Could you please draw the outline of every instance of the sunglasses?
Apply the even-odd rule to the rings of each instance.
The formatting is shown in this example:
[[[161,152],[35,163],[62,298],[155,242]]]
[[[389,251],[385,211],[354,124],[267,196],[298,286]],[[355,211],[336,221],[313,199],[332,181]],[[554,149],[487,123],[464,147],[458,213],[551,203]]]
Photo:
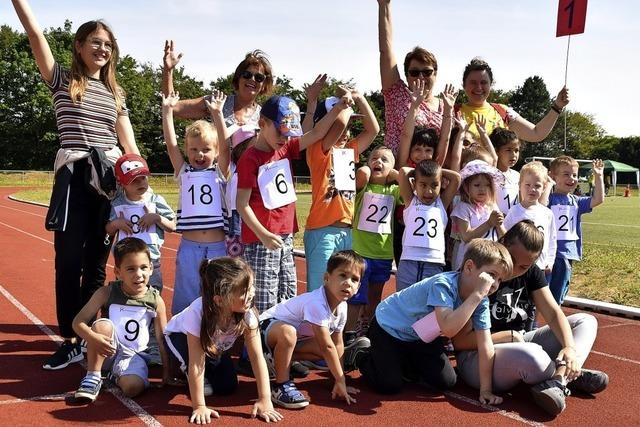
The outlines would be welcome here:
[[[253,73],[247,70],[246,70],[242,72],[240,76],[245,79],[254,79],[257,83],[261,83],[264,82],[267,76],[264,74],[259,72],[255,73]]]
[[[434,69],[410,69],[409,68],[408,73],[411,77],[417,77],[421,75],[425,77],[429,77],[433,75],[435,71]]]

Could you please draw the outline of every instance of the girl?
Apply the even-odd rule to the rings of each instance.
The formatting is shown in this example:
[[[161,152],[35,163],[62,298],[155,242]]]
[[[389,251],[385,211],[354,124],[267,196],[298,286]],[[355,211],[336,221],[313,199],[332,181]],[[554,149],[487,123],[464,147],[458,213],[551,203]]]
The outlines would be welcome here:
[[[171,319],[165,330],[166,339],[172,361],[179,363],[182,371],[187,375],[193,410],[189,422],[200,424],[209,423],[212,417],[219,418],[218,412],[206,406],[205,396],[213,393],[224,395],[232,393],[237,386],[237,377],[230,356],[224,352],[231,348],[238,336],[243,335],[258,387],[258,399],[253,408],[252,417],[259,416],[268,422],[281,420],[283,416],[274,410],[270,398],[270,390],[267,367],[262,353],[257,312],[252,306],[254,297],[253,274],[249,266],[239,258],[222,257],[214,260],[203,260],[199,270],[202,286],[202,296],[193,301],[189,306]]]
[[[401,290],[421,280],[442,272],[445,261],[445,228],[447,224],[447,209],[456,193],[460,182],[460,175],[455,172],[441,168],[435,161],[426,160],[419,163],[415,169],[406,167],[401,169],[399,179],[401,196],[405,203],[406,207],[403,212],[403,218],[406,225],[402,239],[402,254],[396,275],[397,291]],[[449,180],[449,184],[441,194],[441,182],[443,177]]]
[[[517,204],[519,199],[518,197],[520,173],[512,169],[518,161],[520,150],[520,141],[514,131],[503,128],[496,128],[490,135],[491,142],[497,153],[497,166],[504,178],[504,184],[497,187],[496,200],[501,212],[506,215],[511,207]]]
[[[452,259],[452,269],[457,270],[461,266],[467,244],[474,238],[482,238],[497,241],[506,231],[503,225],[504,216],[498,209],[495,199],[496,187],[502,183],[502,174],[494,167],[481,160],[473,160],[466,164],[460,173],[462,184],[460,188],[460,202],[456,205],[451,214],[453,220],[452,231],[457,234],[460,240],[456,242]]]
[[[105,268],[110,246],[104,244],[104,232],[110,210],[110,202],[108,196],[115,187],[103,190],[98,183],[89,180],[93,166],[91,153],[97,149],[107,155],[106,164],[112,168],[116,160],[122,154],[117,145],[119,141],[126,153],[138,153],[122,90],[116,80],[115,72],[119,51],[115,36],[109,27],[102,21],[89,21],[79,27],[74,38],[71,70],[64,69],[55,61],[48,43],[32,12],[27,0],[12,0],[13,6],[27,34],[39,72],[52,93],[61,146],[57,154],[54,168],[56,172],[50,207],[46,220],[46,228],[55,232],[54,237],[56,280],[56,308],[60,334],[64,340],[61,346],[42,366],[46,369],[60,369],[83,359],[72,325],[73,319],[92,296],[93,292],[102,286],[106,277]]]

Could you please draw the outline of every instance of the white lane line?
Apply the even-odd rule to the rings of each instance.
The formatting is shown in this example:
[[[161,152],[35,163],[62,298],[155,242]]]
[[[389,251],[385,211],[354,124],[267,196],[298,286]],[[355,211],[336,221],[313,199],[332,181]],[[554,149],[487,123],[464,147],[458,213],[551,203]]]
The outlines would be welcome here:
[[[53,242],[49,240],[43,238],[30,233],[24,230],[15,227],[0,221],[0,225],[6,226],[6,227],[14,230],[20,232],[29,236],[50,244],[53,245]]]
[[[640,365],[640,361],[638,361],[607,353],[593,350],[592,349],[591,353],[615,359],[621,361],[630,363],[638,365]]]
[[[45,215],[43,215],[31,212],[26,211],[22,209],[19,209],[4,205],[0,205],[0,208],[5,209],[7,209],[19,212],[25,214],[36,216],[41,218],[45,218]]]
[[[21,398],[8,400],[0,401],[0,405],[5,405],[23,403],[43,401],[65,401],[66,397],[70,395],[70,393],[66,393],[62,394],[37,396],[25,398]]]
[[[618,323],[616,324],[607,325],[603,326],[601,326],[597,329],[606,329],[623,326],[640,326],[640,323]]]
[[[541,423],[525,418],[514,412],[503,410],[498,408],[491,405],[481,403],[478,401],[451,391],[445,391],[444,394],[450,397],[464,402],[497,414],[528,425],[538,427],[544,426],[546,424]]]
[[[145,424],[151,427],[163,427],[160,423],[137,403],[131,399],[125,396],[120,392],[109,386],[107,390],[135,415]],[[59,342],[63,340],[58,336],[22,304],[16,299],[0,284],[0,292],[21,312],[35,325],[52,340],[55,342]]]
[[[582,224],[594,225],[605,226],[615,227],[634,228],[640,228],[640,226],[636,225],[617,224],[607,223],[603,223],[589,222],[581,221]]]

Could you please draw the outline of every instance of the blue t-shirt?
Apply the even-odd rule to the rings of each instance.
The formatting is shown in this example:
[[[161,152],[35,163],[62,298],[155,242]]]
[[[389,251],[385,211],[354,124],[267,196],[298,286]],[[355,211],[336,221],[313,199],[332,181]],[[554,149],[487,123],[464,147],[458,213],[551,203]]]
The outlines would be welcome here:
[[[557,240],[557,248],[556,257],[561,257],[572,260],[581,260],[582,256],[582,243],[581,214],[592,212],[591,203],[591,197],[585,196],[576,196],[572,194],[565,195],[565,194],[552,193],[549,197],[549,207],[556,205],[574,206],[577,210],[575,217],[568,219],[574,221],[575,230],[578,236],[578,240]],[[556,227],[560,227],[567,226],[566,221],[556,219]]]
[[[463,302],[459,295],[458,284],[460,271],[441,273],[423,280],[405,289],[395,293],[384,300],[378,305],[375,314],[378,324],[389,334],[402,341],[416,341],[421,340],[412,327],[415,322],[434,311],[436,307],[448,307],[454,309],[458,308]],[[491,325],[488,299],[484,298],[473,312],[472,319],[474,330],[483,330],[490,329]]]

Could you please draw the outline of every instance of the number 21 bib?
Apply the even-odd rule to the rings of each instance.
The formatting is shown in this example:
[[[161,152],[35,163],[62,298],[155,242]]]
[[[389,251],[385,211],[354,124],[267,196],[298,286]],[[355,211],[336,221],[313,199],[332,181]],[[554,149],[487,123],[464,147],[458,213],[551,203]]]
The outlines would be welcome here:
[[[572,205],[554,205],[550,207],[554,215],[555,222],[557,229],[557,240],[578,240],[578,237],[576,229],[576,222],[578,211],[577,207]]]

